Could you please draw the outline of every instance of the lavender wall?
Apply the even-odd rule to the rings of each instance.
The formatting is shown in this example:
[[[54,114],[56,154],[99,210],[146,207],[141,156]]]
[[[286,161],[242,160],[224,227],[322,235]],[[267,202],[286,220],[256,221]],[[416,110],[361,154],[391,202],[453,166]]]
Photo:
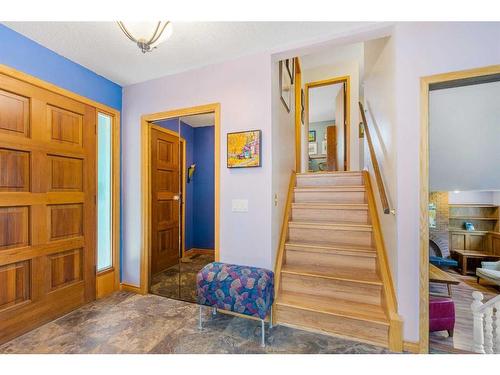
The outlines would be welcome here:
[[[124,152],[122,156],[124,201],[123,210],[123,281],[138,286],[140,273],[141,225],[141,205],[140,164],[140,117],[144,114],[189,107],[210,103],[221,103],[220,166],[220,259],[225,262],[251,265],[272,268],[271,231],[272,190],[271,147],[271,134],[271,62],[269,54],[259,54],[145,82],[124,88],[123,95],[122,131]],[[248,130],[248,129],[261,128],[263,139],[263,163],[261,168],[233,169],[226,169],[226,136],[228,132]],[[246,213],[236,213],[231,211],[231,200],[248,199],[250,210]]]
[[[395,27],[394,34],[396,70],[394,98],[396,98],[396,112],[395,123],[398,127],[396,144],[397,150],[396,172],[397,180],[397,232],[398,252],[397,265],[398,273],[405,277],[398,277],[397,289],[399,310],[404,320],[404,339],[410,341],[417,341],[419,337],[418,332],[419,294],[419,194],[420,184],[419,173],[420,167],[419,154],[420,132],[420,78],[425,76],[498,64],[500,60],[500,23],[447,23],[398,23]]]

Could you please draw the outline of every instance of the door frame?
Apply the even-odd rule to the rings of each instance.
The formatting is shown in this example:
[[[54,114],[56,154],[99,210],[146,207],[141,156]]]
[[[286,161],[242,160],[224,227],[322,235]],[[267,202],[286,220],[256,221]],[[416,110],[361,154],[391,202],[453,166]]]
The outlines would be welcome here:
[[[141,205],[142,221],[140,271],[140,283],[139,292],[146,295],[149,291],[151,251],[150,247],[151,241],[151,201],[150,197],[151,189],[151,157],[150,153],[151,147],[151,122],[186,116],[210,113],[214,113],[214,214],[214,249],[215,261],[219,261],[220,241],[219,237],[220,221],[220,103],[209,104],[154,113],[141,116]]]
[[[300,172],[301,170],[301,161],[302,157],[301,152],[301,134],[302,124],[302,115],[302,78],[301,65],[299,57],[294,57],[294,85],[295,107],[295,171]],[[304,115],[305,118],[305,112]]]
[[[420,120],[421,124],[420,137],[420,230],[419,293],[419,342],[418,344],[420,353],[428,353],[429,349],[429,312],[428,308],[429,298],[429,276],[428,272],[429,252],[429,230],[428,226],[429,218],[428,210],[429,196],[429,97],[430,85],[443,82],[476,77],[493,74],[500,74],[500,65],[489,66],[422,77],[420,80]]]
[[[0,64],[0,73],[5,75],[41,88],[94,107],[96,111],[96,127],[98,113],[102,113],[111,116],[113,121],[112,152],[112,182],[113,206],[112,210],[113,248],[113,267],[98,273],[96,272],[95,284],[96,290],[96,298],[100,298],[112,292],[120,289],[120,262],[121,230],[120,221],[121,203],[120,194],[121,190],[120,177],[120,154],[121,146],[120,129],[121,131],[120,111],[101,103],[80,95],[51,83],[3,64]],[[95,258],[97,262],[97,241],[95,242]],[[96,214],[96,226],[95,231],[97,239],[97,231],[98,219]],[[97,146],[96,148],[96,167],[97,165]]]
[[[345,144],[344,147],[344,154],[345,160],[344,171],[350,171],[350,158],[351,148],[350,144],[351,138],[351,133],[350,129],[351,125],[350,116],[350,75],[345,76],[336,77],[318,81],[309,82],[305,84],[305,118],[306,132],[306,136],[308,136],[309,126],[309,89],[325,86],[341,83],[345,83],[346,87],[346,93],[344,99],[344,106],[345,110],[344,117],[345,124],[344,139]],[[301,142],[305,140],[302,138]],[[307,170],[308,172],[308,165]]]

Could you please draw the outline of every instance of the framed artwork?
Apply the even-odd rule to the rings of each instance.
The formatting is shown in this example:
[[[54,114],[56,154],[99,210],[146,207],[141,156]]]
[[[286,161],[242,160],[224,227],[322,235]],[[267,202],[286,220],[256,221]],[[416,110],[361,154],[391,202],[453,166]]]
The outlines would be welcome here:
[[[309,145],[308,150],[308,154],[311,155],[317,155],[317,143],[315,142],[310,142]]]
[[[227,134],[227,168],[238,168],[261,167],[261,130],[252,130],[250,131],[246,131],[230,133]]]
[[[308,135],[308,141],[311,142],[316,142],[316,130],[309,130]]]
[[[285,64],[283,60],[279,62],[279,78],[280,98],[287,111],[290,112],[291,94],[292,90],[292,86],[291,77],[287,67],[286,68]]]

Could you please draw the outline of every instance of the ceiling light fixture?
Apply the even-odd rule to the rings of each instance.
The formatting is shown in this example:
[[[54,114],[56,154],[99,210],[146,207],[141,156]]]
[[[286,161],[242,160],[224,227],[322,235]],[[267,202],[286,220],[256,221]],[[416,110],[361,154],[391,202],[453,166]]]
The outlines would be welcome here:
[[[133,22],[129,23],[127,28],[122,21],[117,21],[118,25],[124,34],[140,48],[143,53],[150,52],[172,35],[173,29],[171,21],[149,22]]]

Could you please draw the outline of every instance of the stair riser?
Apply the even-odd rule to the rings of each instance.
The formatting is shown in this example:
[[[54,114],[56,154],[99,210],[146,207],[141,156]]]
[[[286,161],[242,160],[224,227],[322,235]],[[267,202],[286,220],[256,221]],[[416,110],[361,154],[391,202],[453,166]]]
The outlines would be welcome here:
[[[315,228],[316,227],[298,228],[289,227],[289,238],[290,242],[305,242],[314,244],[335,245],[355,245],[368,247],[372,246],[372,231],[359,231],[327,229]]]
[[[309,328],[339,335],[355,339],[365,340],[386,347],[388,342],[388,327],[384,325],[371,322],[361,321],[353,319],[299,309],[287,306],[276,305],[277,319],[278,323],[288,324],[305,328]]]
[[[303,221],[308,221],[331,222],[335,223],[346,222],[364,224],[368,224],[368,210],[348,209],[332,209],[310,208],[292,208],[292,220]]]
[[[326,175],[322,176],[297,176],[297,186],[300,187],[325,186],[350,186],[361,185],[363,184],[363,180],[361,175]]]
[[[296,203],[307,202],[339,203],[365,203],[365,191],[338,191],[340,192],[332,191],[296,191],[294,195],[294,200]]]
[[[286,264],[301,266],[319,266],[330,267],[333,269],[343,269],[347,268],[359,270],[361,272],[365,271],[376,272],[376,258],[338,253],[313,253],[306,251],[286,250]]]
[[[282,272],[282,287],[284,292],[288,291],[318,296],[355,302],[372,304],[377,305],[381,305],[381,286],[377,285],[363,284],[354,282],[338,280],[286,273]]]

